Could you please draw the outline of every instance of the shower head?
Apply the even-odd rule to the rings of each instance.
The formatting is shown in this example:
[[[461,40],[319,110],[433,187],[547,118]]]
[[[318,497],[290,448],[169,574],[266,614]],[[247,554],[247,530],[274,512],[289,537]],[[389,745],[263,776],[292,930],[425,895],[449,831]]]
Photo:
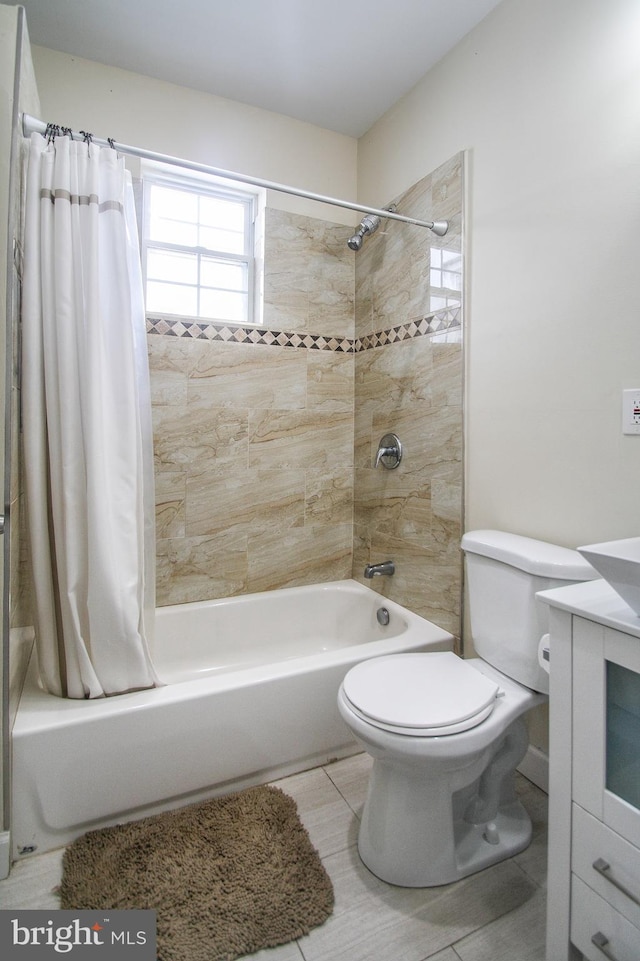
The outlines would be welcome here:
[[[348,241],[348,245],[351,250],[358,251],[362,246],[364,237],[375,232],[378,228],[381,222],[380,217],[372,214],[367,214],[361,221],[353,236]]]

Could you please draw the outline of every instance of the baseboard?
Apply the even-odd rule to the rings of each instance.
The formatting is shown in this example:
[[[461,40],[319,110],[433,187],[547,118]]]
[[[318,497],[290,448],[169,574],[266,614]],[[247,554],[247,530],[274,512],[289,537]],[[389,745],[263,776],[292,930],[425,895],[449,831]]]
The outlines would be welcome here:
[[[10,868],[10,835],[8,831],[0,832],[0,880],[3,880],[9,876]]]
[[[524,758],[518,766],[518,771],[547,794],[549,790],[549,760],[548,756],[542,749],[530,745]]]

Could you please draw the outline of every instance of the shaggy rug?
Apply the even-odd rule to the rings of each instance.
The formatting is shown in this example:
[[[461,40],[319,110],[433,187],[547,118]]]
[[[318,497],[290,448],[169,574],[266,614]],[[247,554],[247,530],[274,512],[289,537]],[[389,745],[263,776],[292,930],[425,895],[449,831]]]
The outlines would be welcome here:
[[[295,801],[275,787],[263,786],[118,826],[92,831],[73,842],[65,851],[60,892],[62,909],[155,909],[157,913],[157,945],[159,961],[226,961],[299,938],[327,919],[333,910],[333,886],[298,817]]]

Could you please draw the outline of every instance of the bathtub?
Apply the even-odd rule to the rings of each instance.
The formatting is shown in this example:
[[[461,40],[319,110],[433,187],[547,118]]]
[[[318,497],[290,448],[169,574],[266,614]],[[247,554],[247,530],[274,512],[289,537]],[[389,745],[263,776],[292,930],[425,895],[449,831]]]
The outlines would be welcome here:
[[[394,652],[450,649],[454,638],[445,631],[353,580],[342,581],[157,609],[153,660],[165,687],[87,701],[60,699],[41,690],[33,656],[13,727],[12,840],[14,858],[59,847],[88,830],[136,818],[278,778],[354,753],[358,749],[337,711],[336,696],[347,669],[363,659]],[[380,624],[375,613],[383,606],[389,613],[389,624]]]

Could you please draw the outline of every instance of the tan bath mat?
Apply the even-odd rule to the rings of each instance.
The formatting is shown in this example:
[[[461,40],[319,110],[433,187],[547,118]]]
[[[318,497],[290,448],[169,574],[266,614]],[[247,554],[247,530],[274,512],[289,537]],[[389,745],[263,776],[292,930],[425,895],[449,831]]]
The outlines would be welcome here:
[[[298,817],[295,801],[278,789],[266,785],[119,826],[89,832],[71,844],[64,854],[60,904],[62,909],[155,909],[157,913],[157,939],[159,961],[226,961],[298,938],[327,919],[333,908],[333,888],[329,878]]]

